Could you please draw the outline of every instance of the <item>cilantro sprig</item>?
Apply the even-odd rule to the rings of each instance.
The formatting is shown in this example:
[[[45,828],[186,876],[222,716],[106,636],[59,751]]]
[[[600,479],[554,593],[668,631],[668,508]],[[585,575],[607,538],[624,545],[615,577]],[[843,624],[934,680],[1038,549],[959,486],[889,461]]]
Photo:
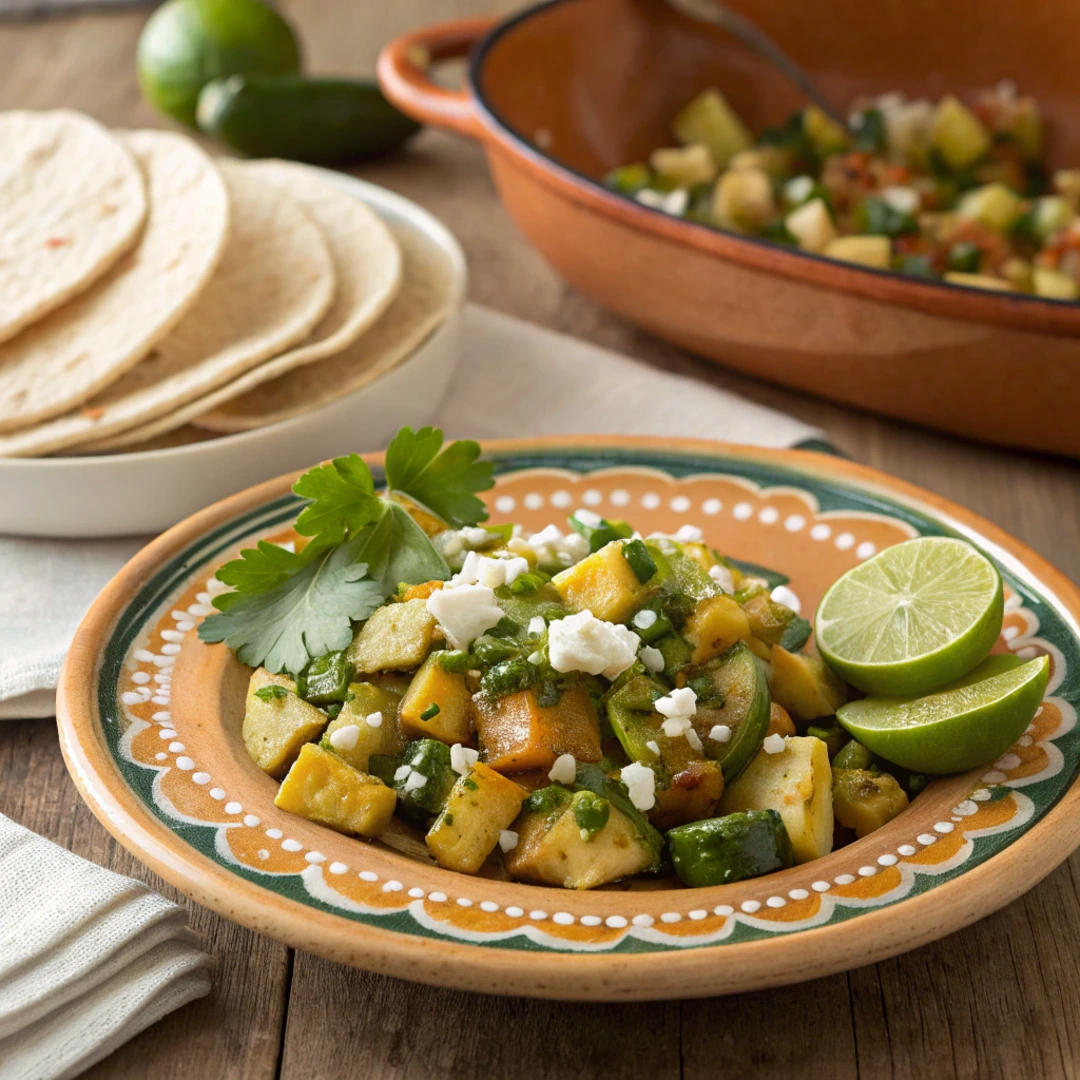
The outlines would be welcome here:
[[[220,569],[216,576],[234,590],[215,597],[217,612],[205,619],[198,630],[202,641],[226,643],[246,665],[299,674],[314,657],[349,646],[354,624],[369,617],[403,582],[413,584],[450,577],[446,562],[402,503],[404,497],[453,527],[479,524],[489,515],[476,493],[493,487],[492,464],[478,461],[479,444],[462,440],[443,447],[442,431],[428,426],[415,432],[406,426],[391,441],[385,458],[386,490],[377,493],[371,471],[358,455],[337,458],[305,472],[293,486],[294,493],[308,500],[294,526],[308,541],[298,553],[262,540]]]

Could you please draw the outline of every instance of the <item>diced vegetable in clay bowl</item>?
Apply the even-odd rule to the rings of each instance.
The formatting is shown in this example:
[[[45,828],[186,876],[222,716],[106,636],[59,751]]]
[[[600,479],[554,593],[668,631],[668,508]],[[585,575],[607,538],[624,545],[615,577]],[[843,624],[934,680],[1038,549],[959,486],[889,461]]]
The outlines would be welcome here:
[[[293,491],[309,501],[296,520],[293,550],[263,542],[216,572],[223,587],[198,631],[203,642],[224,642],[251,671],[242,737],[253,764],[280,783],[276,806],[338,832],[372,841],[392,832],[447,870],[577,890],[661,877],[694,887],[730,884],[815,860],[880,828],[907,809],[933,775],[966,771],[999,758],[1030,726],[1048,684],[1049,660],[988,656],[1003,629],[1003,585],[994,564],[967,542],[940,537],[915,538],[872,556],[839,578],[818,609],[817,648],[810,648],[811,624],[783,600],[798,602],[780,573],[727,557],[693,524],[643,535],[630,522],[581,506],[539,530],[486,525],[487,509],[477,494],[493,484],[476,443],[441,444],[440,432],[403,429],[387,451],[387,491],[376,494],[370,470],[357,455],[321,465],[300,477]]]
[[[1080,738],[1074,726],[1080,597],[1033,553],[966,512],[845,460],[700,442],[582,439],[478,445],[427,430],[399,432],[385,457],[344,457],[246,493],[183,524],[139,555],[94,606],[72,649],[60,698],[61,733],[77,784],[116,837],[195,899],[267,934],[348,963],[445,985],[591,1000],[725,992],[812,977],[925,941],[1004,905],[1072,851]],[[662,969],[640,967],[655,951],[667,952]],[[828,947],[806,949],[800,932],[811,931]]]

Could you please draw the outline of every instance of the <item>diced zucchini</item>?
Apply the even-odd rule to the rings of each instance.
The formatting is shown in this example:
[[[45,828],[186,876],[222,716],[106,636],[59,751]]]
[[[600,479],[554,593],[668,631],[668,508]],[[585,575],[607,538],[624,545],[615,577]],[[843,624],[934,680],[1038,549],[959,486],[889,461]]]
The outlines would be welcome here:
[[[700,143],[678,148],[665,148],[654,150],[650,157],[650,165],[662,180],[674,187],[689,187],[712,182],[717,174],[717,166],[707,145]]]
[[[337,756],[310,742],[304,746],[279,789],[274,804],[280,808],[341,832],[376,838],[386,829],[394,812],[396,801],[395,792],[380,781],[353,768]]]
[[[575,889],[588,889],[650,869],[654,860],[653,852],[641,838],[633,822],[609,802],[589,791],[579,791],[571,797],[549,800],[549,806],[531,810],[534,799],[530,798],[526,811],[514,826],[519,837],[517,845],[507,854],[506,865],[511,877],[540,884]],[[608,809],[607,819],[599,829],[582,828],[582,820],[589,821],[583,811],[594,812],[600,800]]]
[[[677,141],[684,145],[703,143],[708,147],[718,168],[723,169],[734,155],[751,147],[754,140],[743,122],[730,106],[720,91],[711,87],[693,99],[674,117],[673,132]]]
[[[781,817],[774,809],[746,811],[683,825],[668,832],[668,839],[673,865],[681,881],[690,888],[729,884],[790,867],[793,863],[792,845]]]
[[[640,581],[623,553],[624,541],[613,541],[575,565],[555,576],[551,583],[558,592],[567,608],[573,612],[588,610],[598,619],[611,622],[625,622],[655,593],[658,582],[645,584]]]
[[[473,702],[464,674],[446,671],[437,652],[428,657],[417,672],[401,703],[399,717],[401,729],[407,737],[437,739],[449,745],[468,742],[472,733]]]
[[[833,803],[835,816],[841,825],[854,830],[859,839],[886,824],[909,806],[908,797],[894,777],[888,774],[852,769],[835,768],[833,772]]]
[[[804,864],[831,851],[833,836],[832,778],[827,748],[822,740],[806,737],[787,738],[784,751],[774,754],[760,751],[739,779],[725,790],[720,809],[725,814],[739,811],[773,809],[779,813],[791,840],[795,861]]]
[[[711,661],[702,669],[690,672],[691,678],[707,677],[713,684],[715,696],[724,703],[720,706],[699,705],[694,724],[704,744],[706,754],[720,764],[726,785],[734,782],[758,752],[768,731],[770,720],[770,695],[764,668],[744,642],[739,642],[722,656]],[[731,734],[726,742],[713,739],[710,734],[717,726],[727,727]]]
[[[1039,239],[1045,243],[1050,237],[1070,223],[1074,215],[1068,200],[1062,195],[1048,195],[1035,199],[1032,217],[1034,230]]]
[[[509,827],[518,814],[527,793],[520,786],[478,761],[467,775],[458,779],[448,797],[444,808],[428,833],[425,842],[441,867],[465,873],[476,873],[497,844],[501,832]]]
[[[724,652],[737,642],[751,637],[750,621],[745,611],[732,597],[720,594],[701,601],[696,607],[683,628],[683,635],[693,647],[692,663],[701,664]]]
[[[679,635],[672,633],[660,638],[654,642],[654,646],[661,654],[664,660],[664,675],[672,680],[678,672],[690,664],[694,649],[692,645]]]
[[[675,626],[682,627],[686,620],[703,600],[721,594],[722,590],[703,566],[696,553],[697,544],[689,552],[680,544],[669,540],[647,541],[647,547],[660,568],[660,593],[658,599],[660,609],[670,618]]]
[[[776,208],[772,182],[768,174],[760,169],[745,167],[723,173],[717,181],[712,195],[711,214],[717,225],[734,230],[755,232],[766,224],[775,216]]]
[[[797,241],[801,249],[812,252],[822,252],[837,236],[837,231],[825,202],[820,198],[814,198],[788,214],[784,220],[785,227]]]
[[[836,755],[832,763],[834,770],[874,770],[874,756],[866,747],[855,739],[851,739]]]
[[[816,155],[820,158],[848,149],[851,143],[849,133],[822,110],[811,104],[802,111],[803,131]]]
[[[327,727],[320,744],[324,749],[336,754],[353,767],[367,773],[370,755],[395,754],[404,748],[405,740],[399,728],[397,717],[400,698],[388,690],[367,683],[353,683],[348,687],[353,697],[344,704],[340,713]],[[342,745],[334,746],[333,734],[344,729],[350,736],[355,733],[355,743],[347,736],[339,736],[337,741]],[[366,717],[381,714],[382,719],[378,726],[371,726]],[[348,732],[355,726],[356,733]]]
[[[989,150],[991,143],[990,134],[971,110],[955,96],[947,95],[939,102],[930,126],[930,143],[950,168],[957,171],[964,169],[973,164]]]
[[[880,269],[889,269],[891,262],[891,242],[888,236],[871,236],[845,236],[834,239],[825,246],[823,254],[828,257]]]
[[[399,757],[390,781],[397,794],[399,810],[412,818],[423,820],[441,812],[459,776],[451,767],[450,748],[436,739],[416,739],[407,745]],[[425,778],[424,783],[419,784],[419,778]]]
[[[548,621],[565,616],[568,612],[557,590],[549,583],[545,583],[535,590],[525,594],[512,594],[507,586],[496,589],[496,601],[506,616],[524,630],[535,616],[539,616]]]
[[[1000,232],[1006,232],[1020,213],[1021,197],[1002,183],[996,182],[987,184],[968,192],[961,198],[957,211],[961,218],[978,221],[990,228]]]
[[[436,630],[436,620],[427,608],[426,600],[416,599],[403,603],[392,603],[377,609],[359,630],[348,651],[348,658],[358,672],[367,673],[414,669],[422,663],[430,650]]]
[[[778,645],[772,648],[769,687],[772,699],[785,708],[796,722],[803,723],[833,714],[848,700],[845,684],[824,662],[820,657],[804,653],[792,653]]]
[[[249,755],[259,768],[279,780],[287,771],[305,744],[319,737],[328,722],[327,714],[297,696],[294,680],[282,675],[275,675],[261,668],[254,671],[249,681],[242,731],[243,741]],[[283,692],[273,691],[274,686]]]
[[[1015,291],[1010,283],[1002,279],[980,274],[948,272],[944,276],[945,281],[957,285],[991,291],[1011,292]]]
[[[559,756],[568,752],[580,761],[597,762],[601,757],[600,725],[595,707],[585,688],[579,686],[566,689],[555,706],[540,706],[535,689],[529,689],[492,700],[481,694],[476,702],[477,728],[485,762],[492,769],[506,773],[513,773],[531,769],[550,769]]]
[[[1077,300],[1080,296],[1080,288],[1076,280],[1061,272],[1045,268],[1035,267],[1033,272],[1034,292],[1039,296],[1061,300]]]
[[[799,644],[793,647],[796,651],[808,639],[810,632],[809,623],[802,619],[789,607],[772,599],[767,588],[741,602],[744,610],[748,615],[752,635],[769,646],[798,640]],[[785,645],[786,648],[792,649],[792,645]]]

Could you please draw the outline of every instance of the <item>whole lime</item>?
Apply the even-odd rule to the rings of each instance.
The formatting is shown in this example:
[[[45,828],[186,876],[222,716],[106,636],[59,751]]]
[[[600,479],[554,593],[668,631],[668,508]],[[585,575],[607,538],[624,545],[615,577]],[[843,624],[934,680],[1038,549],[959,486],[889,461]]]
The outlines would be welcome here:
[[[291,74],[300,69],[300,50],[293,29],[283,17],[260,0],[167,0],[149,19],[140,37],[137,53],[138,75],[143,94],[156,109],[194,128],[198,93],[209,80],[238,73]]]

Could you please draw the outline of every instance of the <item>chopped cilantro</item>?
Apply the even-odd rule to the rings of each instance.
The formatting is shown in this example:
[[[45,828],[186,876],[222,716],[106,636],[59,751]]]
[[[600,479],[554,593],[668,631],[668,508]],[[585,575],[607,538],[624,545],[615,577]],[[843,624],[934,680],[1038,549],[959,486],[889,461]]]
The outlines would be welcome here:
[[[288,688],[278,685],[268,685],[259,688],[253,692],[256,697],[265,702],[286,698],[289,692]]]
[[[440,706],[433,702],[420,714],[420,719],[423,721],[429,721],[438,715],[441,711]]]

